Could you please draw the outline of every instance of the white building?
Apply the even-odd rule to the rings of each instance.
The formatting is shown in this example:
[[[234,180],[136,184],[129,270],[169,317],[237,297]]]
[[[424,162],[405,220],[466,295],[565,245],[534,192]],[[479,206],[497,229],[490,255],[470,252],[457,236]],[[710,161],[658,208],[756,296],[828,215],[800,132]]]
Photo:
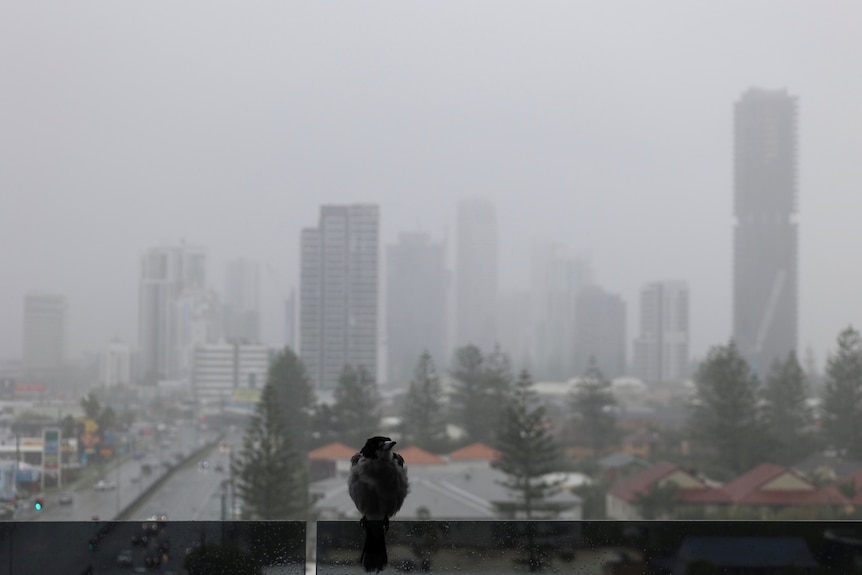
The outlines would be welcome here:
[[[387,247],[386,332],[388,368],[386,381],[391,384],[406,387],[413,377],[414,369],[421,354],[427,350],[440,370],[446,365],[448,359],[445,348],[446,333],[448,272],[445,265],[445,247],[443,242],[433,242],[427,233],[401,233],[398,239],[398,243]]]
[[[99,375],[99,383],[104,386],[108,387],[112,387],[120,385],[128,385],[132,383],[132,371],[131,367],[132,359],[132,349],[128,344],[118,339],[114,339],[104,348],[100,356]]]
[[[224,300],[224,336],[227,341],[237,341],[250,344],[260,343],[259,279],[259,268],[256,262],[241,258],[229,262],[226,268]]]
[[[648,383],[664,383],[680,381],[688,376],[689,362],[689,292],[687,284],[682,281],[664,281],[647,284],[641,291],[640,334],[634,343],[634,370],[636,375]]]
[[[578,295],[584,287],[592,283],[591,268],[586,258],[576,257],[564,246],[556,244],[534,246],[532,262],[531,315],[532,323],[531,352],[534,373],[537,377],[553,379],[567,379],[577,374],[574,352],[576,348],[576,312]]]
[[[195,397],[203,403],[221,403],[229,399],[237,389],[261,389],[265,384],[270,361],[270,349],[264,345],[251,345],[235,343],[221,343],[197,346],[193,352],[192,386]]]
[[[25,295],[24,302],[23,337],[23,366],[25,373],[39,373],[48,370],[58,370],[65,360],[66,340],[66,318],[67,306],[65,298],[61,295],[31,292]]]
[[[171,379],[177,377],[179,369],[177,346],[177,300],[180,294],[189,289],[206,289],[206,255],[202,248],[187,245],[183,245],[152,248],[142,256],[139,289],[139,333],[140,373],[145,382],[153,384],[162,379]]]
[[[456,232],[455,293],[456,311],[455,348],[472,343],[483,350],[491,350],[498,340],[496,316],[498,301],[498,234],[495,207],[491,202],[480,198],[461,201],[458,206]]]
[[[319,227],[302,229],[301,236],[300,306],[300,356],[313,383],[320,389],[334,389],[345,365],[364,366],[372,375],[377,376],[379,271],[379,208],[375,205],[321,206]]]
[[[214,292],[196,288],[190,288],[185,290],[177,296],[175,304],[175,367],[174,376],[178,378],[190,378],[193,367],[193,355],[196,348],[204,345],[217,343],[220,339],[219,304],[218,295]]]

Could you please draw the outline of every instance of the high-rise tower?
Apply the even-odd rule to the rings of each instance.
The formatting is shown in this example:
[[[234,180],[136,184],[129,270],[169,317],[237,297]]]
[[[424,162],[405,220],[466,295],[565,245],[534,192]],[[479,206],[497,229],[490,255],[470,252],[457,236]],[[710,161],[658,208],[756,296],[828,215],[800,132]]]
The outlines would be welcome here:
[[[322,206],[318,228],[304,228],[301,233],[300,306],[300,356],[313,383],[321,389],[334,389],[345,365],[364,366],[373,376],[377,373],[379,210],[376,205],[352,205],[348,206]]]
[[[28,375],[43,375],[60,369],[65,359],[66,339],[66,300],[62,295],[37,293],[27,293],[24,300],[23,346],[23,368]]]
[[[230,342],[239,342],[249,344],[256,344],[260,342],[259,285],[259,269],[256,262],[246,259],[240,258],[227,263],[225,279],[226,288],[224,298],[224,338]]]
[[[139,331],[140,373],[146,383],[155,384],[158,380],[177,377],[180,369],[179,339],[183,325],[178,300],[183,292],[202,291],[206,286],[206,255],[202,248],[181,244],[182,245],[152,248],[142,257],[139,296]]]
[[[797,99],[784,91],[749,89],[735,105],[734,180],[734,213],[736,220],[734,239],[734,258],[733,331],[736,344],[755,372],[763,376],[775,360],[782,360],[797,347],[797,324],[798,274],[797,261],[798,229],[794,219],[797,209]]]
[[[498,235],[494,205],[488,201],[480,199],[463,200],[458,206],[456,235],[456,261],[455,280],[456,284],[455,343],[456,347],[473,344],[484,350],[491,350],[497,342],[496,318],[498,293],[498,280],[497,253]]]
[[[429,352],[440,370],[447,366],[448,358],[445,354],[445,344],[447,311],[446,304],[448,273],[445,266],[445,248],[443,242],[433,242],[427,233],[401,233],[397,244],[388,246],[387,257],[387,288],[386,292],[387,308],[387,329],[386,333],[388,362],[387,383],[406,386],[413,376],[414,368],[421,354],[425,351]]]
[[[641,291],[640,308],[640,334],[634,343],[634,371],[637,376],[650,383],[665,383],[676,382],[688,376],[689,348],[689,292],[687,284],[681,281],[665,281],[647,284]]]

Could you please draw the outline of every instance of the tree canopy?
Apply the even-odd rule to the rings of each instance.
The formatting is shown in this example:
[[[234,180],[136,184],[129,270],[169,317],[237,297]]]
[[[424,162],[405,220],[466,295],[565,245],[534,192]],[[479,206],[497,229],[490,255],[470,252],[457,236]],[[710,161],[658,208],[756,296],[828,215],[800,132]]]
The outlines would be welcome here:
[[[420,357],[414,370],[414,375],[410,384],[404,407],[402,428],[404,435],[404,439],[408,442],[433,451],[443,446],[445,442],[445,423],[443,411],[443,397],[442,390],[432,357],[429,353],[425,352]]]
[[[838,350],[829,357],[826,366],[822,398],[823,428],[826,439],[832,447],[850,458],[862,459],[862,340],[858,331],[850,326],[840,333],[837,340]]]
[[[696,394],[692,407],[691,428],[703,448],[714,453],[715,463],[729,475],[737,475],[766,460],[766,455],[771,451],[773,444],[758,401],[758,380],[732,341],[727,345],[713,347],[699,367],[695,378]]]
[[[279,392],[274,384],[268,383],[264,388],[255,413],[246,430],[240,455],[233,463],[233,472],[237,480],[237,489],[251,515],[256,519],[267,520],[304,518],[308,506],[307,481],[304,458],[294,447],[286,414]]]
[[[380,409],[381,400],[374,376],[362,365],[355,368],[347,364],[342,371],[334,395],[335,401],[331,410],[331,420],[336,429],[339,440],[350,445],[363,445],[366,439],[378,434],[381,414]]]
[[[560,470],[561,465],[560,450],[551,433],[551,422],[532,388],[533,383],[528,372],[522,371],[511,395],[504,405],[497,435],[496,446],[501,455],[494,465],[508,476],[503,485],[517,494],[519,501],[519,508],[524,511],[527,518],[531,518],[538,505],[559,490],[559,484],[545,481],[543,476]]]
[[[615,444],[619,435],[617,425],[615,408],[617,403],[611,391],[611,384],[604,376],[592,357],[589,364],[576,389],[571,395],[569,402],[573,418],[571,422],[571,428],[573,439],[576,444],[587,446],[597,455],[609,447]]]

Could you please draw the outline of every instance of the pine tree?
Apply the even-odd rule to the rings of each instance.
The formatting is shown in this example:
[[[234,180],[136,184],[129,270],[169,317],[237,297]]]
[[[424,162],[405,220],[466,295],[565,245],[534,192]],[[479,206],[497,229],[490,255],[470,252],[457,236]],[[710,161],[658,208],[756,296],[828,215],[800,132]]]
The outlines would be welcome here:
[[[484,439],[491,439],[499,424],[503,408],[512,390],[514,381],[509,357],[497,344],[491,353],[485,357],[484,366],[484,377],[483,384],[484,388],[482,412],[486,420],[486,428],[491,431],[485,435]]]
[[[766,459],[766,454],[772,450],[773,444],[758,404],[758,384],[757,379],[742,356],[738,352],[734,342],[727,345],[713,347],[699,367],[696,376],[696,397],[694,402],[691,423],[695,435],[707,449],[715,450],[715,463],[729,475],[737,475],[748,470]]]
[[[285,412],[290,430],[290,434],[295,446],[300,453],[306,453],[311,443],[311,418],[316,406],[316,399],[313,388],[304,366],[297,355],[287,346],[274,357],[269,367],[267,375],[267,383],[275,388]]]
[[[785,360],[774,364],[767,377],[764,397],[766,401],[765,414],[771,436],[776,440],[778,447],[773,459],[782,464],[790,464],[804,456],[813,447],[811,430],[812,424],[812,414],[807,404],[808,396],[808,386],[805,374],[794,352],[790,352]]]
[[[823,427],[826,440],[843,455],[853,459],[862,459],[862,340],[858,331],[850,326],[840,333],[837,340],[838,348],[837,352],[829,357],[827,362],[822,399]]]
[[[479,348],[473,345],[467,345],[456,350],[454,366],[450,373],[454,381],[454,387],[451,397],[451,401],[454,420],[461,425],[471,440],[477,441],[492,430],[485,429],[485,423],[480,414],[483,405],[484,383],[485,375],[483,367],[484,358]]]
[[[619,435],[615,409],[617,402],[611,391],[611,385],[597,366],[594,358],[590,358],[590,362],[577,387],[570,397],[570,408],[574,417],[572,428],[575,443],[589,447],[594,455],[598,455],[606,448],[615,444]]]
[[[455,382],[451,398],[454,419],[462,425],[471,441],[492,441],[500,419],[502,408],[511,389],[513,379],[508,355],[497,345],[491,353],[486,356],[474,345],[469,345],[456,350],[455,361],[451,374]]]
[[[332,408],[332,414],[338,433],[339,440],[350,445],[356,444],[363,445],[366,439],[378,434],[381,414],[379,408],[381,402],[377,385],[374,378],[362,364],[357,369],[347,364],[342,371],[339,381],[334,393],[335,402]]]
[[[264,520],[287,519],[304,519],[308,504],[307,487],[304,459],[294,448],[290,434],[290,429],[275,385],[267,384],[264,388],[255,413],[246,430],[240,455],[233,463],[232,472],[237,480],[237,490],[254,519]]]
[[[443,446],[445,439],[445,422],[443,418],[442,390],[431,355],[427,351],[420,356],[414,371],[414,376],[411,382],[404,407],[403,430],[405,440],[426,449],[435,450]]]
[[[508,476],[503,485],[517,494],[519,499],[518,510],[522,510],[529,520],[535,511],[547,506],[541,503],[559,490],[559,484],[545,481],[542,476],[560,470],[560,450],[550,431],[551,423],[532,388],[532,381],[528,372],[522,371],[513,391],[504,407],[497,436],[496,447],[502,456],[494,464]]]

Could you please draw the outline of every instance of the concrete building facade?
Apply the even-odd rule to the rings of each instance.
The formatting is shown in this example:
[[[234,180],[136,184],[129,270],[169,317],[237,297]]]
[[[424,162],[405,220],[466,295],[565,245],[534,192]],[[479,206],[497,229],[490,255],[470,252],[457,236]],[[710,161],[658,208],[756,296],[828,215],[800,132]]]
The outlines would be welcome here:
[[[321,389],[334,389],[345,365],[363,366],[373,375],[377,375],[379,275],[379,206],[358,204],[346,206],[321,206],[319,227],[302,229],[300,240],[301,254],[300,287],[300,356],[313,383]]]
[[[797,99],[783,90],[750,89],[736,102],[734,110],[734,214],[736,221],[734,233],[733,336],[738,347],[755,372],[763,376],[774,361],[786,359],[788,353],[797,349],[798,329],[798,229],[795,217],[797,210]]]

